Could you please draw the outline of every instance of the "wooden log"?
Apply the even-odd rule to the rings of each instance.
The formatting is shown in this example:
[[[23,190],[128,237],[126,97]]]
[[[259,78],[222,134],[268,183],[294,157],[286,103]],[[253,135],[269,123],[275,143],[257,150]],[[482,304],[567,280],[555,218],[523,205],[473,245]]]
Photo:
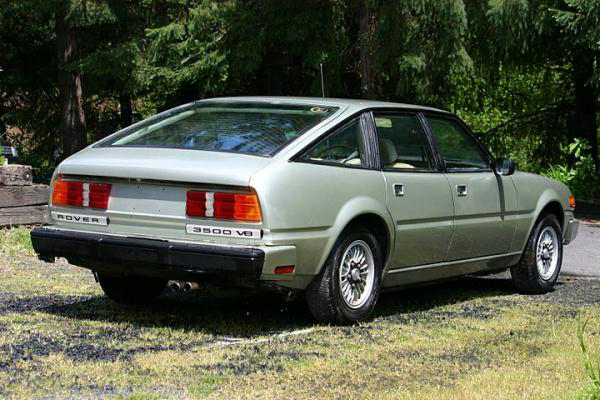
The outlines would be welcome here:
[[[9,226],[33,224],[47,223],[47,216],[48,208],[45,204],[44,206],[34,206],[18,207],[0,208],[0,226]]]
[[[0,185],[19,186],[32,185],[32,167],[26,165],[8,164],[10,165],[0,166]]]
[[[0,208],[9,207],[17,207],[35,205],[42,205],[48,203],[49,189],[47,185],[33,185],[29,186],[0,186]]]

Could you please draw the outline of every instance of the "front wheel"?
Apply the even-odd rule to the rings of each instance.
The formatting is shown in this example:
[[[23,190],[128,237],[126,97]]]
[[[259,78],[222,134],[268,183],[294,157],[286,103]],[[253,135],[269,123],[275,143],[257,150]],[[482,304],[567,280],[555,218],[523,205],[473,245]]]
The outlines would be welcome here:
[[[552,214],[547,214],[541,218],[536,224],[530,236],[523,254],[519,263],[511,268],[511,276],[516,287],[521,293],[538,294],[545,293],[552,290],[557,280],[561,268],[563,251],[561,229],[559,222],[556,216]]]
[[[158,279],[141,277],[115,277],[97,273],[98,282],[106,295],[111,299],[119,303],[132,304],[142,304],[151,302],[157,299],[166,287],[167,281],[162,279]]]
[[[329,258],[319,275],[315,277],[307,289],[306,296],[309,309],[313,315],[318,321],[328,323],[344,323],[361,321],[367,318],[373,310],[379,295],[382,270],[382,253],[376,237],[369,231],[365,229],[358,229],[341,237],[335,245]]]

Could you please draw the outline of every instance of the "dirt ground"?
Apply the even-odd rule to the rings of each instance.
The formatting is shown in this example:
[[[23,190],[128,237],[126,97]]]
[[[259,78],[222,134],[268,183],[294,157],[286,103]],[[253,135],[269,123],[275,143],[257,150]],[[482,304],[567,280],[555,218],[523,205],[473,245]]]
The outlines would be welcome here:
[[[0,255],[0,398],[120,398],[143,399],[168,398],[437,398],[575,398],[589,385],[576,335],[578,318],[590,321],[585,333],[592,358],[600,361],[600,280],[562,278],[554,292],[536,297],[515,294],[507,274],[488,277],[475,277],[444,284],[382,294],[373,319],[357,326],[333,327],[314,324],[301,298],[288,304],[277,296],[261,295],[248,298],[215,299],[199,293],[163,295],[160,302],[147,307],[119,306],[103,296],[91,273],[64,263],[46,264],[27,254]]]

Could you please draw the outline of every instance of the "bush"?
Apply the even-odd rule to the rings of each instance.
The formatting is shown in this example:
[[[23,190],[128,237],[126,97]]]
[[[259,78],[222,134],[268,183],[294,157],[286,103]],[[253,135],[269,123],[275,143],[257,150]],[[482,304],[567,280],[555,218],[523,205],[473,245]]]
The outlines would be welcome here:
[[[588,153],[590,146],[584,139],[574,139],[576,140],[566,146],[560,145],[561,152],[566,162],[569,159],[574,160],[571,166],[563,165],[551,165],[547,170],[540,172],[545,176],[562,182],[569,186],[571,190],[576,197],[589,199],[596,198],[600,198],[600,177],[596,173],[593,159]]]

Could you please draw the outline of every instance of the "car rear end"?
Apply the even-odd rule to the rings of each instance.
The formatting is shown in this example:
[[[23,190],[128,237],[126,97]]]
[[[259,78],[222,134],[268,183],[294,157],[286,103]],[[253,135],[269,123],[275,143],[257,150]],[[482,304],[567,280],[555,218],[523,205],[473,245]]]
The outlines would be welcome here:
[[[50,226],[34,228],[31,235],[33,245],[40,258],[50,261],[64,256],[69,262],[104,274],[127,277],[147,277],[211,283],[223,286],[274,287],[291,279],[296,261],[296,251],[293,245],[269,245],[268,221],[264,220],[262,197],[250,184],[252,175],[271,164],[273,153],[308,130],[316,127],[334,113],[308,107],[290,107],[268,104],[265,111],[262,104],[233,104],[190,105],[136,125],[80,152],[61,164],[53,177],[49,213]]]

